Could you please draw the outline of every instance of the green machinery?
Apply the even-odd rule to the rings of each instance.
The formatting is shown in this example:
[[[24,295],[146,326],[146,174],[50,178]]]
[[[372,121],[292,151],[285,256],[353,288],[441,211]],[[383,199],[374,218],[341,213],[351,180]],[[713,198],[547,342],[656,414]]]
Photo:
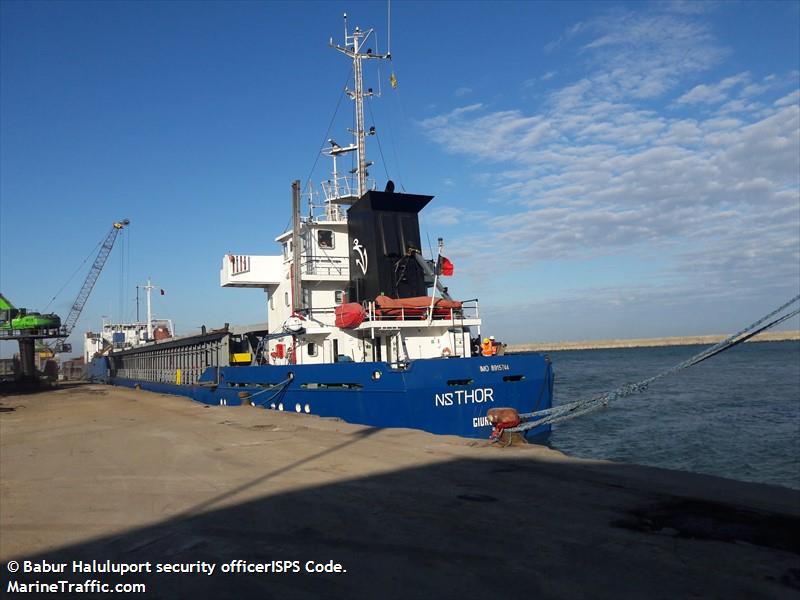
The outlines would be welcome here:
[[[63,325],[60,317],[54,313],[44,314],[15,307],[0,293],[0,340],[15,340],[19,342],[21,379],[26,380],[36,380],[36,372],[34,364],[35,340],[58,338],[54,353],[71,352],[71,346],[63,342],[70,334],[78,319],[112,249],[119,232],[131,222],[127,218],[115,223],[103,241],[99,252]]]
[[[37,332],[43,330],[56,330],[60,328],[61,320],[59,316],[53,313],[45,314],[41,314],[37,312],[29,312],[24,308],[16,309],[7,298],[0,293],[0,330],[9,331],[26,331]]]
[[[19,343],[20,371],[18,381],[25,382],[36,382],[36,372],[34,358],[36,341],[63,336],[60,317],[55,314],[43,314],[22,308],[17,308],[4,296],[0,292],[0,340],[15,340]]]

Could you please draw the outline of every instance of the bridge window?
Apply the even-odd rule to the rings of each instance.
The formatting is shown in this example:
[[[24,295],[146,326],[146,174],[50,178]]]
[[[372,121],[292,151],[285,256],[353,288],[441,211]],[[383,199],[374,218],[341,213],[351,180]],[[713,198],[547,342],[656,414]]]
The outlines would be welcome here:
[[[343,303],[344,299],[344,291],[340,290],[336,290],[335,293],[335,304],[339,305]]]
[[[307,345],[307,350],[308,356],[313,357],[317,356],[318,354],[318,349],[317,344],[313,342],[309,342]]]
[[[334,240],[333,231],[329,230],[318,230],[318,244],[320,248],[327,249],[334,249]]]

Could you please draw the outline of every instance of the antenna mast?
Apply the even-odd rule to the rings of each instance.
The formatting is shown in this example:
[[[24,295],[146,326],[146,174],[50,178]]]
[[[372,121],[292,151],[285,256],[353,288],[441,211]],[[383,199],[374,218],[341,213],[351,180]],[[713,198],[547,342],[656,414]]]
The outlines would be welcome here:
[[[367,167],[365,139],[367,135],[364,126],[363,98],[374,95],[371,88],[365,93],[363,89],[362,67],[361,60],[366,59],[387,59],[391,56],[373,53],[371,47],[362,52],[365,43],[374,30],[361,31],[357,26],[352,34],[348,34],[347,17],[345,13],[344,18],[345,47],[334,45],[331,38],[330,46],[341,52],[353,60],[354,83],[354,90],[345,90],[349,97],[355,101],[356,123],[356,130],[352,132],[356,139],[356,145],[358,165],[357,169],[358,185],[358,196],[361,197],[367,190]],[[370,135],[374,134],[374,130],[370,130]]]
[[[156,286],[152,285],[150,277],[148,277],[147,285],[142,285],[138,287],[147,290],[147,340],[152,342],[153,336],[152,318],[151,301],[151,292]]]

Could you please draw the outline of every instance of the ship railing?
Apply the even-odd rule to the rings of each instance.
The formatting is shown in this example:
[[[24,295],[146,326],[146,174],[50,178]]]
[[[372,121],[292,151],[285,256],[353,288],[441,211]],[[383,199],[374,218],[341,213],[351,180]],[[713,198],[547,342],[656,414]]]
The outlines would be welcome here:
[[[342,203],[349,204],[358,199],[358,179],[356,174],[349,174],[333,177],[321,183],[324,200],[329,203]],[[367,190],[373,190],[377,189],[377,183],[375,179],[367,179]]]
[[[346,222],[346,205],[351,205],[359,199],[358,190],[358,180],[355,174],[348,174],[329,179],[321,183],[321,193],[310,187],[303,195],[309,206],[309,218],[313,220],[323,220],[337,222]],[[374,179],[367,179],[367,190],[377,190],[377,181]]]
[[[228,255],[231,265],[231,275],[237,275],[249,272],[250,270],[250,256],[246,255]]]
[[[315,221],[346,222],[346,213],[340,205],[327,203],[316,203],[309,201],[309,217],[300,217],[304,221],[310,220]]]
[[[0,329],[0,338],[13,338],[15,339],[20,337],[41,338],[45,338],[66,337],[66,334],[59,328],[27,328],[25,329]]]
[[[329,276],[334,275],[347,276],[349,267],[349,258],[346,256],[322,256],[320,257],[314,257],[306,259],[303,264],[302,272],[311,275],[322,275]]]
[[[479,319],[478,299],[463,301],[460,309],[454,308],[443,308],[434,306],[432,312],[430,305],[416,307],[384,308],[378,307],[374,301],[365,303],[365,307],[367,315],[365,320],[375,322],[420,321],[429,321],[433,322],[448,321],[452,322],[466,320]]]
[[[364,322],[383,323],[385,324],[404,321],[417,323],[429,320],[430,310],[430,305],[410,308],[402,308],[386,310],[376,306],[375,302],[364,301],[362,305],[366,313]],[[440,308],[434,307],[432,323],[457,323],[468,320],[476,320],[480,318],[478,300],[473,299],[462,302],[462,309]],[[316,307],[307,309],[313,315],[315,320],[330,325],[334,324],[336,307]]]

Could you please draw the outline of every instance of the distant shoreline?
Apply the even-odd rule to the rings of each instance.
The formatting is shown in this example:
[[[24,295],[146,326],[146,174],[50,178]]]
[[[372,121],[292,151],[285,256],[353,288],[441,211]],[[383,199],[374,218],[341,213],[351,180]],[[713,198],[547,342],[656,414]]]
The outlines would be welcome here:
[[[728,337],[728,335],[705,335],[703,336],[691,336],[633,339],[597,340],[518,344],[509,344],[506,349],[508,353],[531,351],[589,350],[596,349],[632,348],[689,345],[710,345],[718,342]],[[800,340],[800,330],[787,331],[764,332],[747,341],[758,342],[795,341]]]

